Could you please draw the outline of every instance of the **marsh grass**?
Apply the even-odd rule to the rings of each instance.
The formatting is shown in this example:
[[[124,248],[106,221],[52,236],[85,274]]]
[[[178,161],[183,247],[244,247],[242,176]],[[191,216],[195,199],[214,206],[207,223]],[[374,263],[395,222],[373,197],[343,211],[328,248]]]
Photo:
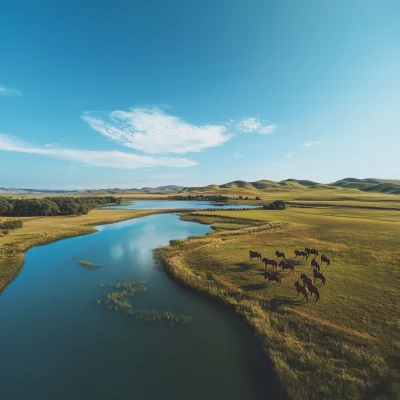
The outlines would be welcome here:
[[[242,229],[220,231],[195,239],[180,241],[156,250],[156,256],[175,280],[222,303],[243,317],[262,341],[265,349],[273,363],[282,385],[291,399],[400,399],[400,335],[399,326],[400,304],[400,255],[397,251],[400,239],[400,215],[398,211],[355,210],[331,208],[291,209],[284,211],[198,212],[191,215],[197,222],[204,217],[209,224],[214,216],[222,224],[221,218],[225,218],[227,223],[235,223],[235,218],[257,221],[264,224]],[[284,251],[290,260],[294,255],[293,250],[307,246],[315,247],[331,258],[331,267],[321,267],[327,278],[327,286],[320,288],[321,298],[317,304],[313,299],[307,304],[296,297],[294,283],[302,272],[310,274],[310,262],[293,259],[296,263],[294,275],[277,270],[282,279],[282,285],[266,284],[263,276],[264,266],[260,262],[248,261],[248,249],[259,251],[270,259],[276,250]],[[191,214],[184,217],[190,221]]]
[[[126,315],[134,317],[137,320],[148,323],[161,322],[161,321],[165,322],[170,326],[182,325],[191,322],[194,318],[183,314],[177,314],[170,310],[144,309],[133,309],[133,305],[127,300],[139,293],[143,293],[147,292],[147,285],[146,281],[134,281],[130,282],[105,285],[102,283],[101,288],[112,288],[118,290],[108,293],[105,297],[103,303],[107,306],[108,310],[122,312]]]
[[[100,264],[94,264],[87,261],[79,261],[78,263],[83,266],[87,269],[95,269],[100,268],[104,265]]]

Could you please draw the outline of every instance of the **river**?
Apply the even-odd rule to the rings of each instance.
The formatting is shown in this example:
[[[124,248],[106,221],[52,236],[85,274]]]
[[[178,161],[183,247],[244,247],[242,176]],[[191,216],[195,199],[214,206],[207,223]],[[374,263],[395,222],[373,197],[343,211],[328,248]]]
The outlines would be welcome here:
[[[128,399],[248,399],[280,399],[278,384],[271,365],[251,331],[236,315],[220,306],[182,288],[172,281],[166,273],[157,268],[151,251],[158,246],[168,244],[170,240],[211,232],[210,226],[180,220],[175,214],[160,214],[98,227],[98,233],[63,240],[47,245],[33,248],[27,252],[25,265],[18,277],[0,293],[0,393],[3,400],[77,400]],[[146,280],[148,292],[137,295],[130,300],[135,309],[167,309],[193,317],[189,324],[171,327],[165,322],[146,323],[119,312],[109,310],[101,301],[110,290],[101,284]],[[78,259],[103,264],[101,268],[89,270],[78,264]]]

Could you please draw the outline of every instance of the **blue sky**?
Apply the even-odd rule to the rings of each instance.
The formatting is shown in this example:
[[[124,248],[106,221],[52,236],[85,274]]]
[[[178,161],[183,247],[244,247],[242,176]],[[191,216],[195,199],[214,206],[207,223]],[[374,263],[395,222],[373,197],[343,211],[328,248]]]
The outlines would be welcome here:
[[[238,179],[246,180],[295,178],[329,182],[346,177],[375,177],[400,179],[400,23],[400,2],[396,0],[296,1],[236,0],[168,1],[27,1],[7,0],[2,2],[0,32],[0,187],[69,188],[139,187],[171,184],[194,185],[219,184]]]

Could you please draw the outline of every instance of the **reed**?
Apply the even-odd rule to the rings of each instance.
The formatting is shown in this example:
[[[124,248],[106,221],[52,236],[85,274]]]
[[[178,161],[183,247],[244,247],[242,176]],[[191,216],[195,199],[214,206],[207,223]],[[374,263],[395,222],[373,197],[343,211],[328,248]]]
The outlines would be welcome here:
[[[95,269],[100,268],[104,265],[100,264],[94,264],[87,261],[79,261],[78,263],[83,266],[87,269]]]

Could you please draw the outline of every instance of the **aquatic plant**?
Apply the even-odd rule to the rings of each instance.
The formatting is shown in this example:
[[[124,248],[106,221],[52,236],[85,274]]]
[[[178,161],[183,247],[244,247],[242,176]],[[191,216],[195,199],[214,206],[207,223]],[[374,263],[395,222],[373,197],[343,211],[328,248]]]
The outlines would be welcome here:
[[[102,267],[102,264],[94,264],[87,261],[79,261],[78,263],[88,269],[94,269]]]

